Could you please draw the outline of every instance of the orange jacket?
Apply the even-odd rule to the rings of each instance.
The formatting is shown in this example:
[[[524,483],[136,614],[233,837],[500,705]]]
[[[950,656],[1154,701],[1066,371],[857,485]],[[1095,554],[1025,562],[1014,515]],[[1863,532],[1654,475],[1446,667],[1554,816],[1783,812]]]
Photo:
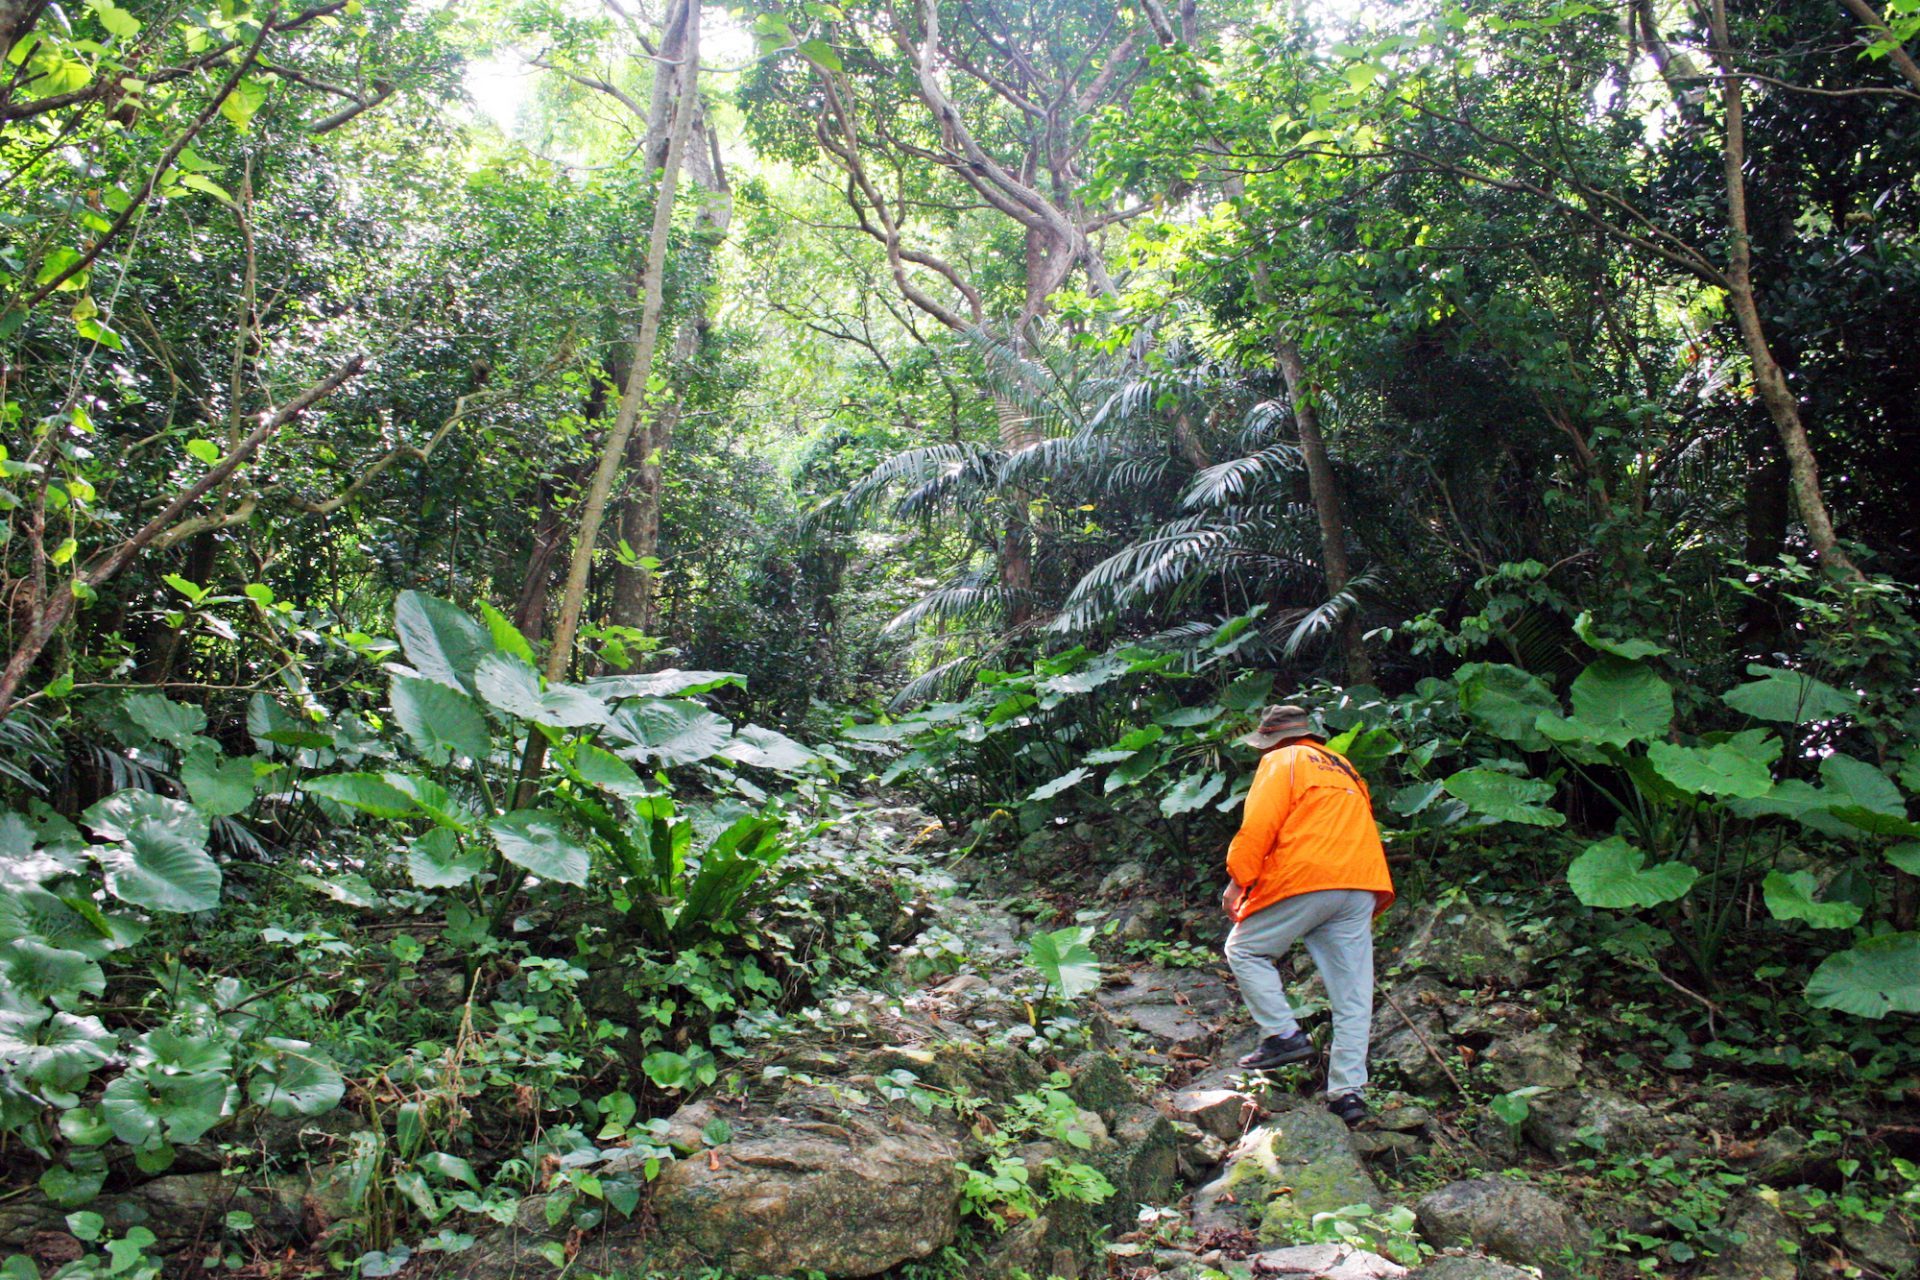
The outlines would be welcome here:
[[[1261,760],[1245,802],[1242,824],[1227,853],[1227,873],[1245,891],[1234,917],[1238,921],[1282,899],[1319,890],[1358,889],[1373,891],[1377,900],[1376,915],[1389,907],[1395,897],[1366,782],[1345,758],[1316,742],[1299,741],[1267,751]]]

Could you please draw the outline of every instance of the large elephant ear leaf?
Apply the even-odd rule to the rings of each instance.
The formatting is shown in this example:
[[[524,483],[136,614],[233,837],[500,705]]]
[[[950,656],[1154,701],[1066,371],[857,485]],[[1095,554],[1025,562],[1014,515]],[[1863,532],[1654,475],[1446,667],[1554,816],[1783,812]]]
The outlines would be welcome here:
[[[128,694],[121,705],[127,718],[155,740],[178,747],[188,746],[208,725],[207,717],[202,709],[170,699],[159,693],[144,692]]]
[[[520,719],[563,728],[593,728],[606,724],[611,713],[607,705],[580,686],[556,682],[543,688],[539,673],[522,661],[500,654],[485,657],[476,669],[475,684],[480,697],[496,710]]]
[[[211,910],[218,902],[222,881],[221,871],[206,851],[209,828],[206,817],[188,804],[152,793],[128,789],[101,800],[82,814],[82,823],[110,842],[93,850],[105,869],[108,890],[123,901],[155,911],[181,913]]]
[[[453,687],[418,677],[394,675],[391,685],[391,702],[397,722],[422,755],[433,764],[445,764],[453,754],[476,760],[485,760],[492,750],[491,736],[484,718],[465,693]]]
[[[1028,961],[1048,984],[1069,1001],[1098,988],[1101,981],[1099,959],[1089,944],[1090,930],[1081,925],[1037,934],[1028,939]]]
[[[1546,827],[1556,827],[1565,824],[1565,815],[1547,806],[1555,791],[1554,785],[1543,780],[1515,775],[1493,769],[1476,767],[1457,772],[1445,779],[1442,784],[1447,792],[1464,803],[1472,812],[1490,819]]]
[[[1906,932],[1870,938],[1851,949],[1830,955],[1816,969],[1806,985],[1806,996],[1811,1004],[1876,1019],[1895,1012],[1920,1013],[1920,933]]]
[[[1647,867],[1644,853],[1616,835],[1589,846],[1568,867],[1568,881],[1576,897],[1585,905],[1610,909],[1626,909],[1655,906],[1685,896],[1698,878],[1698,870],[1683,863],[1671,861]]]
[[[664,767],[694,763],[715,756],[733,735],[728,721],[694,701],[678,699],[648,699],[622,705],[610,727],[627,742],[619,753]]]
[[[1857,709],[1859,699],[1853,694],[1799,672],[1753,664],[1746,669],[1759,679],[1734,687],[1723,695],[1724,701],[1735,709],[1756,719],[1795,724],[1825,720],[1848,714]]]
[[[1646,664],[1607,655],[1587,666],[1569,688],[1573,721],[1599,730],[1601,741],[1615,746],[1662,737],[1671,724],[1674,712],[1672,687]]]
[[[396,597],[394,616],[395,629],[408,663],[424,679],[472,693],[474,673],[480,659],[496,649],[488,631],[459,608],[446,600],[408,589]]]
[[[99,996],[105,992],[105,975],[99,964],[80,952],[51,946],[36,939],[20,938],[0,945],[0,979],[12,995],[31,1004],[48,1001],[65,1006],[83,994]]]
[[[488,825],[502,856],[512,863],[543,879],[580,886],[586,883],[590,867],[590,852],[566,831],[558,815],[543,810],[517,810],[491,821]]]
[[[0,885],[34,884],[79,872],[84,868],[83,843],[69,841],[41,846],[32,824],[22,814],[10,813],[0,814]]]
[[[446,889],[460,887],[484,872],[487,858],[480,847],[462,848],[454,831],[440,826],[415,839],[409,844],[406,860],[409,873],[416,885],[423,889]]]
[[[1907,819],[1906,801],[1897,784],[1875,765],[1852,757],[1835,754],[1821,760],[1822,796],[1831,814],[1849,826],[1875,834],[1908,837],[1920,835],[1920,826]]]
[[[255,1063],[248,1084],[248,1099],[274,1115],[284,1117],[317,1115],[336,1107],[344,1094],[345,1080],[333,1064],[305,1041],[269,1037],[264,1043],[269,1052]]]

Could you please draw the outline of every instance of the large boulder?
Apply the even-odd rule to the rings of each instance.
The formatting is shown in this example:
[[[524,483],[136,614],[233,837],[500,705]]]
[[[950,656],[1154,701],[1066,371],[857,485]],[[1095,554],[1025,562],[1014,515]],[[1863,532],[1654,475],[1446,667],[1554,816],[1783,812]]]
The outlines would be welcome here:
[[[1523,1128],[1528,1141],[1557,1160],[1566,1160],[1581,1152],[1595,1149],[1617,1151],[1646,1143],[1658,1127],[1653,1111],[1646,1105],[1605,1090],[1572,1089],[1554,1092],[1532,1099]]]
[[[1465,1256],[1443,1256],[1434,1258],[1409,1275],[1408,1280],[1533,1280],[1531,1273],[1485,1257],[1469,1255]]]
[[[660,1173],[652,1203],[661,1238],[744,1274],[786,1274],[818,1271],[832,1277],[866,1277],[929,1255],[952,1241],[959,1226],[959,1146],[944,1134],[903,1122],[895,1133],[840,1128],[823,1124],[799,1124],[717,1147],[710,1157],[676,1161]]]
[[[1382,1256],[1341,1243],[1320,1243],[1266,1251],[1249,1259],[1258,1275],[1294,1277],[1298,1280],[1396,1280],[1409,1274],[1406,1268]]]
[[[1417,905],[1400,924],[1398,946],[1386,957],[1388,966],[1424,970],[1458,986],[1510,988],[1524,985],[1531,975],[1533,949],[1516,940],[1503,915],[1496,910],[1461,900]]]
[[[1313,1215],[1364,1202],[1380,1209],[1387,1203],[1351,1145],[1347,1127],[1338,1119],[1319,1107],[1305,1107],[1277,1115],[1247,1133],[1230,1152],[1219,1177],[1193,1194],[1193,1221],[1197,1230],[1245,1228],[1253,1230],[1263,1242],[1281,1242],[1291,1238],[1295,1228],[1310,1221]]]
[[[1540,1267],[1549,1274],[1568,1274],[1567,1262],[1589,1252],[1592,1233],[1587,1224],[1565,1205],[1529,1184],[1492,1177],[1454,1182],[1423,1196],[1414,1207],[1421,1233],[1435,1246],[1474,1245],[1510,1262]]]
[[[1736,1242],[1713,1260],[1706,1274],[1708,1280],[1793,1280],[1799,1272],[1794,1257],[1787,1249],[1797,1244],[1795,1231],[1791,1222],[1776,1205],[1759,1194],[1746,1194],[1731,1203],[1723,1221],[1724,1229]]]
[[[1451,1058],[1454,1049],[1443,1009],[1449,997],[1445,989],[1432,978],[1421,975],[1397,985],[1377,1000],[1371,1028],[1370,1060],[1376,1074],[1401,1082],[1418,1092],[1430,1093],[1449,1085],[1446,1069],[1434,1055]]]
[[[1190,969],[1168,970],[1145,966],[1131,972],[1124,983],[1096,991],[1094,998],[1100,1008],[1121,1026],[1139,1031],[1164,1044],[1177,1045],[1191,1052],[1209,1052],[1217,1043],[1223,1025],[1239,1013],[1238,993],[1226,980],[1211,972]]]

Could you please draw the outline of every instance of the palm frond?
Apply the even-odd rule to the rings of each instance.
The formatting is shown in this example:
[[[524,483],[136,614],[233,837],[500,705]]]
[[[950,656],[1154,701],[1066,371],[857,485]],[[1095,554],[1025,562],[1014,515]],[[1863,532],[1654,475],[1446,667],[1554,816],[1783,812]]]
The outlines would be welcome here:
[[[1228,460],[1201,471],[1194,476],[1183,499],[1186,508],[1217,507],[1229,502],[1245,501],[1256,490],[1278,483],[1285,474],[1298,470],[1303,465],[1299,448],[1288,444],[1275,444],[1252,454]]]

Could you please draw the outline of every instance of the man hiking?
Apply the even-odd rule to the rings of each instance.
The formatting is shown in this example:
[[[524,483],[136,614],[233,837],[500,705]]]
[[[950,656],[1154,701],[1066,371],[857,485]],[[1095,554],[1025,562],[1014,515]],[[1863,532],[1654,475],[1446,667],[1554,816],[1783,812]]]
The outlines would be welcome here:
[[[1327,1084],[1328,1109],[1352,1127],[1369,1115],[1364,1099],[1373,992],[1372,919],[1392,903],[1394,894],[1366,783],[1344,757],[1326,747],[1305,707],[1283,705],[1267,708],[1256,731],[1240,740],[1263,751],[1226,864],[1230,879],[1222,903],[1234,921],[1224,952],[1263,1038],[1256,1050],[1238,1061],[1246,1069],[1266,1069],[1309,1059],[1314,1052],[1285,995],[1275,964],[1299,941],[1303,941],[1324,982],[1331,1006],[1333,1032]]]

